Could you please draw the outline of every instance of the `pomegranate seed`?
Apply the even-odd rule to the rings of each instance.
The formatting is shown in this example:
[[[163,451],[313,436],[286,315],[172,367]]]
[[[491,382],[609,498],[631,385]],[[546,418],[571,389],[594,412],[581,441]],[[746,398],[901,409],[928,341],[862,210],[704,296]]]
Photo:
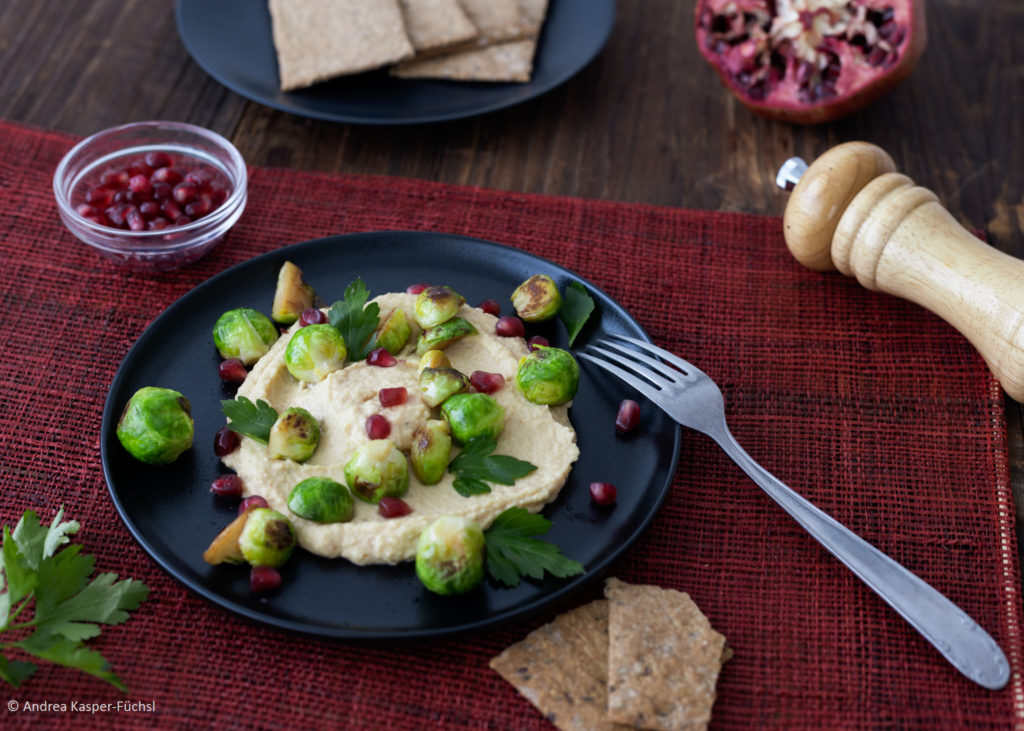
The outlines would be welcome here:
[[[111,225],[118,228],[124,227],[126,223],[125,217],[129,206],[126,204],[120,204],[108,207],[104,212]]]
[[[239,505],[238,512],[240,515],[251,509],[258,508],[268,508],[269,506],[268,502],[261,496],[257,495],[253,495],[242,500]]]
[[[130,206],[125,214],[125,220],[129,228],[133,231],[140,231],[146,229],[146,222],[139,209],[133,206]]]
[[[148,152],[144,159],[146,165],[154,169],[161,168],[167,168],[173,165],[173,161],[168,153],[160,151]]]
[[[397,365],[397,359],[388,351],[384,348],[375,348],[367,358],[367,364],[382,367],[392,367]]]
[[[147,201],[140,204],[138,209],[144,218],[151,219],[155,218],[159,214],[160,210],[159,204],[153,201]]]
[[[171,199],[162,201],[160,210],[169,220],[175,220],[183,215],[180,207]]]
[[[153,185],[148,178],[142,175],[136,175],[130,179],[129,186],[132,192],[139,195],[150,195],[153,189]]]
[[[212,174],[206,170],[200,169],[195,169],[188,172],[185,177],[185,180],[197,186],[208,186],[212,181]]]
[[[193,222],[192,218],[186,215],[182,215],[177,217],[174,221],[174,226],[182,226],[187,225]]]
[[[197,194],[197,189],[194,184],[187,182],[183,182],[173,187],[172,194],[174,201],[181,205],[184,205],[194,200]]]
[[[241,360],[237,358],[230,358],[221,362],[218,367],[218,373],[221,379],[228,382],[237,383],[243,382],[248,374],[247,370]]]
[[[144,160],[137,160],[128,165],[127,170],[129,177],[141,174],[148,177],[152,172],[154,170],[146,164]]]
[[[158,182],[153,184],[153,196],[154,200],[163,202],[171,198],[173,189],[171,185],[167,183]]]
[[[236,474],[226,474],[214,479],[211,485],[211,492],[221,497],[232,498],[240,498],[242,494],[242,479]]]
[[[150,220],[147,226],[148,230],[162,230],[168,227],[171,223],[165,218],[161,217],[157,217],[151,220]]]
[[[426,289],[431,285],[424,283],[418,283],[416,284],[412,284],[407,287],[405,291],[409,294],[418,294]]]
[[[209,200],[199,199],[185,205],[185,214],[193,218],[193,219],[200,218],[208,213],[212,210],[212,205]]]
[[[325,324],[329,321],[326,313],[316,308],[308,308],[301,313],[299,320],[300,327],[316,324]]]
[[[487,299],[479,304],[476,307],[484,312],[495,316],[499,316],[501,310],[500,305],[495,299]]]
[[[224,187],[212,186],[210,190],[211,200],[215,208],[220,205],[228,198],[228,191]]]
[[[390,434],[391,430],[391,425],[387,418],[379,414],[373,414],[367,418],[365,426],[366,431],[369,438],[374,440],[387,438]]]
[[[615,502],[617,498],[617,489],[613,484],[605,482],[592,482],[589,487],[591,498],[594,503],[601,506],[606,506]]]
[[[98,208],[104,208],[110,205],[113,201],[114,191],[110,188],[103,186],[98,186],[87,190],[85,197],[85,202]]]
[[[412,511],[411,507],[400,498],[390,497],[382,497],[378,504],[378,511],[381,516],[385,518],[395,518],[410,514]]]
[[[504,386],[505,382],[504,376],[499,373],[491,373],[477,370],[473,372],[470,377],[470,384],[477,392],[489,394],[495,392]]]
[[[76,210],[78,214],[84,217],[94,216],[98,215],[100,211],[94,207],[88,204],[83,204],[77,205]]]
[[[521,337],[525,335],[525,327],[522,321],[516,316],[504,316],[498,319],[495,329],[496,334],[503,337]]]
[[[86,215],[85,219],[95,224],[105,226],[112,226],[106,218],[106,217],[100,214],[87,216]]]
[[[173,186],[183,181],[183,175],[176,169],[169,167],[161,167],[153,172],[150,179],[153,184],[160,183],[168,184]]]
[[[547,338],[538,335],[530,338],[527,343],[528,347],[531,352],[543,347],[549,347],[550,343]]]
[[[399,405],[406,403],[407,399],[407,391],[405,387],[395,387],[393,388],[384,388],[379,390],[379,400],[382,406],[387,407]]]
[[[127,170],[123,169],[117,169],[104,172],[101,176],[100,181],[101,185],[113,188],[123,188],[128,186],[130,178]]]
[[[280,573],[276,568],[265,566],[255,566],[251,569],[250,576],[250,588],[253,594],[263,594],[271,592],[277,589],[281,586],[282,580]]]
[[[222,457],[235,451],[241,442],[238,433],[231,431],[226,425],[217,431],[214,442],[214,452],[218,457]]]
[[[628,433],[637,427],[640,421],[641,414],[639,406],[637,402],[630,399],[625,399],[620,403],[615,422],[616,430],[620,433]]]

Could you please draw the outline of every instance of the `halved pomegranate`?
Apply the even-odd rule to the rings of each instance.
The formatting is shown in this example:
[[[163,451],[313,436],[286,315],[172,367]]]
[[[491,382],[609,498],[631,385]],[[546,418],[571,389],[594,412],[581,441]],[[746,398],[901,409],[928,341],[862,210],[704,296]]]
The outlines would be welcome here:
[[[724,83],[750,110],[765,117],[800,124],[813,124],[832,121],[864,107],[884,94],[909,75],[914,68],[926,44],[924,0],[699,0],[696,6],[696,34],[698,47],[705,58],[716,70]]]

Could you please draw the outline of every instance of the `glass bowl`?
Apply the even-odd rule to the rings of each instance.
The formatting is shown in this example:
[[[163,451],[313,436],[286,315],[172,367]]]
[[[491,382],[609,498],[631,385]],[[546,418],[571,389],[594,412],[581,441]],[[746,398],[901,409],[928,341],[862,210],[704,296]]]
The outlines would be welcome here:
[[[209,130],[189,124],[167,121],[143,121],[107,129],[82,140],[65,155],[56,169],[53,185],[60,216],[71,233],[109,259],[139,271],[169,271],[194,262],[210,251],[239,218],[247,200],[247,170],[242,156],[228,140]]]

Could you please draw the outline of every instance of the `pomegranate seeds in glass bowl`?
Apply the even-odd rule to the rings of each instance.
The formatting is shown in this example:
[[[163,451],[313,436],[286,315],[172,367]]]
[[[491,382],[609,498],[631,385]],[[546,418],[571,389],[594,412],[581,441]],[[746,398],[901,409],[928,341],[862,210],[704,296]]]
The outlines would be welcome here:
[[[247,170],[241,155],[229,141],[209,130],[180,122],[146,121],[110,128],[84,139],[66,154],[55,171],[53,186],[61,218],[71,233],[107,258],[131,268],[146,271],[169,271],[196,261],[211,250],[238,219],[244,209],[247,196]]]

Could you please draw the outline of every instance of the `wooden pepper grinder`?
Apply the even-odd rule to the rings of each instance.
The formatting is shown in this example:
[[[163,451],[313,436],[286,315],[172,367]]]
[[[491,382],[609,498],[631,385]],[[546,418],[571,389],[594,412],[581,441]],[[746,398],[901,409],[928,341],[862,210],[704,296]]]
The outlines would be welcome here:
[[[939,202],[935,194],[895,171],[895,163],[884,150],[865,142],[849,142],[830,149],[808,166],[798,158],[791,158],[780,168],[777,184],[793,191],[784,213],[784,236],[791,253],[804,265],[819,272],[837,269],[869,289],[884,292],[918,303],[950,323],[976,347],[1007,393],[1015,400],[1024,402],[1024,262],[989,246],[963,228]]]

